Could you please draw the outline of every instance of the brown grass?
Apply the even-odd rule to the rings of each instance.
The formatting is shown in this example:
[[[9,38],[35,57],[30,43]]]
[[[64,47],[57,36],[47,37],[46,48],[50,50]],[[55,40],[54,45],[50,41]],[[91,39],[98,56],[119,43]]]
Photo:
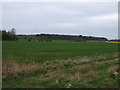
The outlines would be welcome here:
[[[95,65],[102,65],[102,62],[97,62],[99,61],[92,63]]]
[[[59,71],[54,71],[46,74],[48,75],[50,80],[54,81],[56,81],[54,82],[58,84],[60,80],[64,78],[66,76],[63,75],[61,70],[57,70]]]
[[[17,70],[19,66],[18,64],[17,64],[13,61],[8,61],[5,63],[3,63],[2,68],[2,75],[4,79],[6,76],[11,74],[16,75],[16,72],[20,71],[18,70]]]
[[[118,65],[113,65],[115,66],[111,66],[108,68],[108,72],[109,72],[113,73],[118,72]]]
[[[54,62],[60,65],[67,64],[72,64],[70,63],[74,64],[72,63],[77,64],[78,64],[82,62],[87,62],[91,60],[91,58],[89,57],[83,56],[85,57],[79,57],[73,58],[69,58],[65,60],[66,59],[55,59]],[[48,62],[47,60],[46,64]]]
[[[53,61],[60,64],[64,64],[62,63],[66,64],[71,63],[77,64],[81,63],[85,63],[89,62],[93,60],[97,60],[96,61],[101,59],[105,59],[110,56],[104,55],[96,55],[92,57],[83,56],[83,57],[70,58],[66,60],[63,59],[62,61],[61,59],[59,60],[57,59]],[[114,56],[115,56],[115,55],[114,54]]]
[[[89,71],[83,74],[79,72],[76,72],[75,74],[67,75],[69,76],[65,78],[68,80],[71,80],[78,81],[84,78],[93,78],[94,76],[94,71],[93,70],[89,70]]]
[[[95,65],[100,65],[104,63],[113,63],[118,62],[118,59],[111,60],[107,60],[106,62],[106,60],[102,62],[97,61],[97,60],[102,59],[104,59],[108,57],[112,57],[111,56],[107,56],[103,55],[104,56],[100,55],[102,56],[99,55],[97,55],[93,57],[88,57],[86,56],[82,57],[70,58],[66,60],[62,59],[63,60],[58,60],[58,59],[51,61],[44,61],[46,62],[42,64],[44,65],[32,64],[19,64],[14,61],[11,60],[11,61],[4,62],[2,66],[2,70],[3,78],[5,78],[10,75],[17,76],[21,75],[21,74],[25,76],[30,75],[44,70],[48,71],[43,75],[47,75],[49,77],[41,77],[41,75],[40,75],[38,80],[43,81],[49,80],[53,80],[54,83],[59,83],[61,79],[70,80],[77,80],[77,81],[82,79],[83,78],[93,78],[95,74],[95,71],[92,69],[94,69],[94,65],[97,66]],[[118,67],[117,65],[115,66],[110,66],[107,71],[109,72],[113,72],[114,73],[118,71]],[[66,69],[61,70],[63,66],[63,69],[65,64],[70,65],[68,64],[72,64],[73,66],[69,68],[70,72],[69,70],[67,73],[66,75]],[[91,64],[79,65],[81,63],[86,63],[91,61],[94,60],[95,60],[95,62]],[[117,57],[117,54],[113,55],[115,56],[116,55]],[[76,66],[74,66],[75,65],[76,63]]]
[[[22,72],[26,74],[26,75],[34,73],[37,71],[43,70],[43,66],[36,65],[32,65],[28,64],[26,65],[22,65],[21,70],[20,68],[20,72]]]
[[[75,80],[76,81],[77,80],[78,81],[84,78],[92,78],[93,77],[95,72],[94,71],[91,65],[82,65],[78,66],[75,66],[70,69],[74,72],[70,75],[68,75],[67,80]]]
[[[111,56],[120,57],[120,53],[116,52],[118,53],[115,53]]]
[[[80,73],[76,73],[75,76],[72,76],[71,79],[79,81],[82,77],[83,78],[82,74]]]
[[[63,75],[61,71],[62,70],[57,70],[59,71],[54,71],[46,74],[48,75],[48,76],[55,79],[55,78],[59,78],[63,77]]]
[[[91,61],[93,59],[89,57],[84,57],[86,56],[82,57],[81,62],[81,63],[85,63]]]
[[[89,70],[93,68],[92,67],[91,65],[78,65],[80,66],[75,66],[70,69],[73,70],[75,72],[81,72],[85,70]]]
[[[85,78],[92,78],[94,75],[94,71],[92,70],[90,70],[82,76]]]
[[[17,62],[11,61],[7,61],[5,64],[4,62],[2,66],[2,70],[3,78],[4,78],[9,75],[12,75],[17,76],[19,74],[28,75],[34,73],[38,71],[43,70],[44,67],[39,65],[23,64],[20,64],[22,65],[15,63]]]

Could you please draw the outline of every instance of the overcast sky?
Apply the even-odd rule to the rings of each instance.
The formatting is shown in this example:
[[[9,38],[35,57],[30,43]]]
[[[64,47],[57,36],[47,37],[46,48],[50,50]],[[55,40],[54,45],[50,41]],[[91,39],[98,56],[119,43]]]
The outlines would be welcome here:
[[[62,34],[84,35],[91,36],[98,36],[105,37],[109,39],[113,39],[118,38],[118,3],[116,2],[86,2],[68,3],[70,2],[65,3],[59,2],[60,3],[48,2],[44,3],[40,2],[36,3],[30,2],[23,2],[19,3],[7,2],[8,3],[3,3],[3,9],[2,7],[3,13],[3,20],[2,25],[3,23],[3,29],[11,30],[9,29],[14,28],[15,28],[17,32],[17,34],[30,34],[43,33]]]

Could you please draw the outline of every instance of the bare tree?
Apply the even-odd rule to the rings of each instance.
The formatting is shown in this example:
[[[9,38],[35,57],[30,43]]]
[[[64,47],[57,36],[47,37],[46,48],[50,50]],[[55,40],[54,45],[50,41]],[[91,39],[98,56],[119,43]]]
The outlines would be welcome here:
[[[8,32],[12,35],[16,35],[16,31],[15,28],[12,28],[11,31]]]

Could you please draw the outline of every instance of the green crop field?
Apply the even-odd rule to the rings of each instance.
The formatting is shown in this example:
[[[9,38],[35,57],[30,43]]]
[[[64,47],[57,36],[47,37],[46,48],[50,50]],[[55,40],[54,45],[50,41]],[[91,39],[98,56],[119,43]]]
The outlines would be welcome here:
[[[118,78],[119,80],[118,73],[118,44],[116,43],[96,42],[77,42],[66,40],[56,40],[45,42],[35,40],[33,41],[24,41],[20,40],[22,41],[4,41],[2,42],[2,46],[3,52],[2,50],[3,66],[3,88],[99,88],[112,87],[117,88],[118,86]]]

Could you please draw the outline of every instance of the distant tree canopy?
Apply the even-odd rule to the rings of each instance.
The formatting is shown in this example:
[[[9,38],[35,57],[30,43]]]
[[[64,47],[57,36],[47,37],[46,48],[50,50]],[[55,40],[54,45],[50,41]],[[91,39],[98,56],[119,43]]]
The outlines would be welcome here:
[[[93,40],[103,41],[107,41],[109,39],[102,37],[98,37],[90,36],[76,35],[67,35],[53,34],[37,34],[34,36],[42,39],[44,40],[45,39],[49,40],[47,39],[54,40],[73,40],[78,42],[79,41]]]
[[[14,41],[18,39],[16,36],[16,32],[14,28],[13,27],[10,31],[2,30],[2,40],[9,41]]]

